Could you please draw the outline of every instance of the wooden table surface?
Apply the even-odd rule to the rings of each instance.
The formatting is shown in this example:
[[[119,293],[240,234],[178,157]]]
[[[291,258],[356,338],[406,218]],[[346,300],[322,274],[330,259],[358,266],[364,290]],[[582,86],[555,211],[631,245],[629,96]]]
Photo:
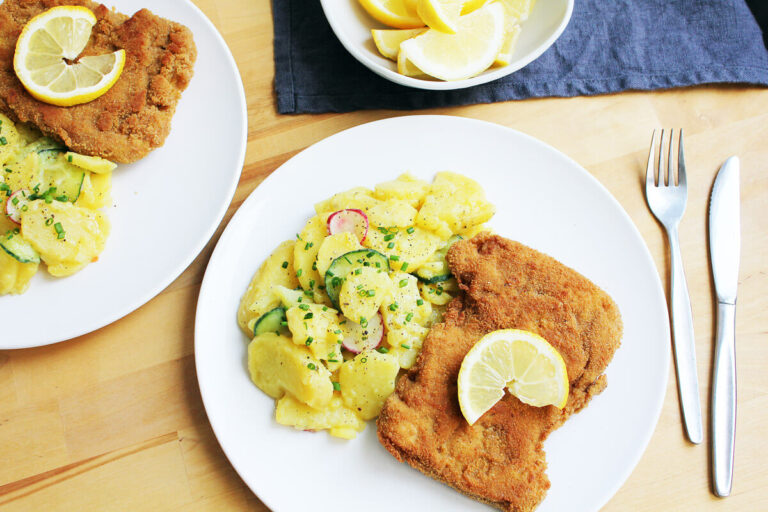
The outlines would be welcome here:
[[[49,347],[0,352],[0,511],[89,510],[267,510],[230,467],[214,436],[203,409],[194,370],[193,323],[197,297],[206,264],[223,227],[248,194],[277,167],[304,148],[338,131],[370,121],[410,113],[371,111],[342,114],[281,116],[276,113],[273,89],[272,32],[270,0],[196,0],[220,31],[234,54],[245,85],[249,119],[247,155],[240,183],[224,222],[204,251],[174,283],[139,310],[97,332]],[[680,235],[695,323],[700,390],[706,415],[710,385],[714,329],[713,285],[709,269],[706,233],[708,196],[717,169],[729,155],[739,154],[742,164],[742,255],[737,319],[738,411],[735,478],[732,496],[721,501],[710,494],[708,445],[694,446],[684,441],[673,369],[670,373],[665,403],[654,436],[635,471],[603,510],[635,511],[768,510],[768,442],[764,439],[768,417],[768,259],[768,89],[723,86],[691,88],[660,92],[634,92],[587,98],[530,100],[427,111],[492,121],[519,130],[551,144],[583,165],[616,197],[644,236],[664,282],[668,284],[669,262],[664,234],[646,207],[641,183],[651,130],[660,127],[685,127],[690,199]]]

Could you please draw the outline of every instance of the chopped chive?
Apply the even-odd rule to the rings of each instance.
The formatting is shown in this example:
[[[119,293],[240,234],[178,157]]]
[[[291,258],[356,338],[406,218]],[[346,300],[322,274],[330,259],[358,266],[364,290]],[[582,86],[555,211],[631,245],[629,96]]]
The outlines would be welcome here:
[[[311,307],[307,304],[300,304],[298,307],[303,310],[306,311]]]
[[[329,362],[335,363],[339,361],[338,360],[334,358],[330,359],[327,359],[328,363]]]
[[[411,349],[411,346],[406,344],[401,344],[401,347],[405,349]]]
[[[412,234],[415,230],[415,228],[413,227],[408,227],[410,228],[406,228],[408,229],[406,230],[408,234]]]
[[[388,229],[385,227],[378,227],[378,230],[383,234],[388,234]]]
[[[403,262],[401,268],[402,271],[406,271],[407,268],[409,264],[407,263],[409,262]]]
[[[284,320],[285,321],[281,321],[281,325],[283,326],[287,326],[288,324],[288,322]]]
[[[19,201],[18,197],[14,197],[11,202],[12,202],[13,205],[17,205],[19,202]]]
[[[360,320],[359,325],[364,328],[367,327],[368,323],[367,319],[363,317],[360,317]]]
[[[367,361],[367,357],[364,357],[360,359],[361,363],[366,363]]]
[[[333,386],[333,389],[336,391],[340,391],[341,387],[339,382],[332,382]],[[331,362],[330,358],[329,361],[330,362]],[[332,361],[335,362],[337,361]]]
[[[413,314],[414,313],[410,312],[406,315],[405,321],[406,319],[406,322],[410,322],[413,318]]]
[[[342,331],[339,329],[335,330],[332,332],[335,334],[341,334]]]
[[[311,345],[314,340],[313,339],[311,336],[308,336],[305,342],[306,347],[307,346]]]
[[[313,318],[313,314],[312,312],[308,312],[304,315],[304,319],[311,319]]]
[[[408,282],[408,280],[406,279],[401,279],[403,280],[399,281],[399,287],[401,288],[407,286]]]
[[[386,354],[389,351],[388,348],[384,347],[378,347],[376,350],[380,353]]]
[[[57,239],[63,239],[65,236],[65,232],[60,222],[57,222],[54,224],[54,228],[57,234]]]
[[[390,249],[394,248],[395,245],[394,242],[390,242],[387,244],[387,248]]]
[[[389,259],[392,261],[399,261],[399,259],[400,259],[398,255],[390,255]]]
[[[69,163],[70,161],[70,164],[73,160],[73,159],[72,155],[68,155],[67,159]]]
[[[0,146],[3,146],[7,144],[7,140],[6,137],[2,136],[0,136]]]
[[[398,304],[395,302],[396,303],[391,303],[388,307],[388,308],[390,311],[394,311],[398,308]]]
[[[372,290],[367,290],[366,294],[368,297],[372,297],[375,296],[375,290],[374,290],[370,289]]]
[[[354,274],[356,275],[360,275],[362,273],[362,269],[358,268],[356,270],[355,268]]]
[[[296,272],[296,277],[300,277],[302,275],[303,269],[298,269]]]
[[[370,259],[371,258],[374,256],[375,252],[371,252],[373,251],[366,253],[366,257]]]
[[[418,299],[416,302],[418,306],[422,306],[424,303],[423,299]]]
[[[309,282],[309,286],[310,288],[314,288],[316,281],[314,280],[310,280]]]
[[[46,219],[45,224],[47,226],[49,226],[53,224],[53,217]]]
[[[359,290],[363,289],[364,285],[362,284],[359,285],[355,288],[358,290]]]
[[[324,312],[328,310],[327,306],[322,306],[322,311],[324,311]]]
[[[307,367],[311,370],[316,370],[317,368],[315,364],[310,362],[310,363],[307,364]]]
[[[387,234],[387,235],[383,237],[384,242],[385,241],[389,241],[392,240],[395,236],[394,234]]]
[[[316,270],[315,271],[317,270],[317,265],[315,261],[314,263],[313,261],[312,270]]]
[[[289,264],[288,261],[284,261],[282,264],[282,268],[285,269],[287,268]]]

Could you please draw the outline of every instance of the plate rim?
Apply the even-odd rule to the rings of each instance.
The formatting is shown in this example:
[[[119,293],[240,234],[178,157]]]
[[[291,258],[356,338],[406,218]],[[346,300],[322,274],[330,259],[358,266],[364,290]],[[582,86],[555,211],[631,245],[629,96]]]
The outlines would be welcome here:
[[[4,346],[0,338],[0,350],[20,350],[47,346],[72,340],[99,330],[129,315],[153,299],[178,278],[200,254],[212,238],[222,221],[232,201],[241,176],[247,147],[248,127],[248,113],[244,87],[241,74],[229,47],[221,34],[213,23],[198,6],[190,0],[180,0],[189,6],[192,10],[212,32],[214,39],[224,51],[227,62],[233,71],[236,79],[237,99],[241,116],[241,135],[238,141],[238,154],[236,159],[239,168],[228,187],[226,197],[215,217],[215,221],[204,231],[194,249],[178,263],[175,270],[151,287],[144,294],[129,302],[123,307],[115,310],[113,314],[105,316],[88,326],[66,330],[42,343],[23,343],[12,346]],[[162,150],[162,146],[155,149]]]
[[[525,67],[538,58],[553,45],[556,40],[560,37],[570,22],[576,0],[566,0],[566,11],[556,30],[538,47],[524,58],[516,61],[498,69],[484,72],[479,75],[467,79],[451,81],[435,80],[425,80],[413,77],[404,76],[373,61],[351,41],[344,36],[340,26],[333,16],[329,15],[329,10],[326,5],[340,0],[320,0],[324,15],[336,37],[350,55],[372,72],[394,83],[408,87],[426,90],[438,90],[442,91],[462,89],[491,82],[509,75]]]
[[[208,270],[215,264],[220,248],[226,244],[235,231],[230,231],[230,226],[237,225],[240,217],[245,215],[247,205],[258,200],[258,189],[271,180],[282,168],[314,146],[329,143],[328,141],[348,132],[372,125],[405,122],[410,122],[413,118],[443,120],[449,117],[452,122],[486,125],[507,131],[547,150],[554,152],[574,166],[594,185],[599,188],[620,213],[624,221],[629,223],[631,236],[640,242],[642,256],[650,268],[656,269],[655,263],[645,240],[637,227],[621,204],[599,180],[570,156],[545,142],[513,128],[489,121],[452,115],[407,115],[386,118],[364,123],[347,128],[322,139],[306,147],[279,166],[253,190],[243,202],[233,216],[219,239],[206,267],[195,310],[194,341],[195,371],[204,409],[212,430],[217,441],[229,463],[253,494],[271,510],[279,510],[271,499],[259,494],[249,480],[246,472],[236,463],[220,437],[219,419],[214,420],[210,412],[208,392],[203,385],[201,376],[206,373],[199,354],[198,346],[202,344],[200,333],[204,315],[202,311],[207,289],[212,286],[213,278]],[[630,463],[625,466],[615,484],[601,497],[598,509],[602,507],[612,499],[625,483],[640,461],[658,427],[668,387],[671,358],[669,350],[664,350],[663,377],[660,387],[661,392],[655,397],[652,419],[640,442],[635,446]],[[665,305],[660,310],[662,317],[660,321],[664,332],[663,346],[670,347],[671,341],[670,326],[666,298],[659,273],[655,270],[653,285],[659,303]]]

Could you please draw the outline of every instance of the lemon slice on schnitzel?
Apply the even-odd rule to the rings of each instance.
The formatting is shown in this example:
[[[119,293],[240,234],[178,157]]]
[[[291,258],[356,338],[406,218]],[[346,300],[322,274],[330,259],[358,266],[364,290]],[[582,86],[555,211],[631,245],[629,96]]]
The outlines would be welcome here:
[[[107,92],[119,78],[125,63],[125,51],[121,49],[109,54],[79,57],[90,39],[91,31],[97,20],[92,11],[81,6],[59,6],[48,10],[32,18],[24,27],[17,41],[14,57],[14,68],[17,76],[29,93],[38,100],[58,106],[70,106],[92,101]]]
[[[559,352],[542,337],[531,332],[514,329],[506,329],[492,332],[483,337],[465,356],[458,375],[458,397],[462,413],[469,423],[473,424],[503,397],[505,388],[524,403],[538,407],[552,405],[562,409],[568,400],[569,384],[565,363]]]

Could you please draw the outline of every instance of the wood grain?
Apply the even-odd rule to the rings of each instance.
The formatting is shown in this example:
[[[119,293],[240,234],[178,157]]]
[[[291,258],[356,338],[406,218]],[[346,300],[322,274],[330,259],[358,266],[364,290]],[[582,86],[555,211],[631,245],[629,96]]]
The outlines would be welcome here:
[[[0,352],[0,511],[180,510],[185,511],[268,510],[240,480],[220,450],[203,410],[193,364],[193,322],[197,295],[209,254],[227,221],[252,190],[281,164],[307,146],[341,130],[377,119],[424,112],[373,111],[339,114],[281,116],[276,113],[273,90],[272,32],[270,0],[195,0],[226,39],[239,66],[247,95],[249,126],[247,154],[241,181],[224,222],[204,251],[180,277],[157,297],[125,318],[94,333],[47,348]],[[768,502],[768,449],[763,425],[768,422],[768,274],[768,90],[748,87],[718,86],[562,99],[542,99],[431,110],[430,114],[447,114],[487,120],[520,130],[557,147],[589,170],[621,203],[646,240],[664,282],[668,284],[669,265],[663,233],[644,203],[642,180],[651,130],[660,127],[685,127],[690,200],[680,233],[694,315],[701,394],[708,401],[714,327],[713,287],[707,253],[706,215],[708,196],[717,169],[727,156],[738,153],[742,162],[743,245],[737,318],[737,346],[739,397],[734,495],[722,501],[710,495],[707,446],[691,446],[683,438],[673,369],[659,425],[639,465],[604,511],[640,511],[765,510]]]

